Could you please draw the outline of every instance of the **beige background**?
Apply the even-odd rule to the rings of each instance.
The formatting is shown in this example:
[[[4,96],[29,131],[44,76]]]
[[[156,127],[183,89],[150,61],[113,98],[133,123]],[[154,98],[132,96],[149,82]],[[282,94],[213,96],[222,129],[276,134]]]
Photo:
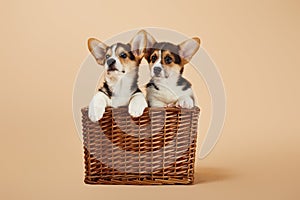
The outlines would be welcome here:
[[[295,0],[279,1],[187,1],[98,1],[39,1],[35,0],[21,1],[2,1],[0,6],[1,42],[0,58],[1,66],[1,101],[0,184],[0,199],[146,199],[183,199],[187,198],[210,199],[299,199],[300,136],[299,115],[299,76],[300,70],[299,45],[300,23],[299,2]],[[222,137],[213,152],[204,160],[199,161],[196,174],[196,185],[190,186],[139,187],[133,186],[92,186],[83,184],[83,170],[82,147],[73,123],[71,106],[72,86],[80,65],[87,55],[86,40],[91,36],[107,39],[117,33],[135,28],[156,26],[174,29],[190,36],[200,36],[206,49],[219,67],[227,90],[228,106],[227,118]]]

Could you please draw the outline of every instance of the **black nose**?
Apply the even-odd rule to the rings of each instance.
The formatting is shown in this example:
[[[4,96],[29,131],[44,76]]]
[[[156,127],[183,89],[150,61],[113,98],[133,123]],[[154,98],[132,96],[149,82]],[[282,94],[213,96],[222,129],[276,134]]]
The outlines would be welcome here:
[[[116,60],[112,58],[110,59],[108,59],[107,62],[108,67],[110,67],[116,63]]]
[[[154,66],[153,71],[155,75],[159,75],[159,74],[162,70],[163,69],[159,67],[155,67]]]

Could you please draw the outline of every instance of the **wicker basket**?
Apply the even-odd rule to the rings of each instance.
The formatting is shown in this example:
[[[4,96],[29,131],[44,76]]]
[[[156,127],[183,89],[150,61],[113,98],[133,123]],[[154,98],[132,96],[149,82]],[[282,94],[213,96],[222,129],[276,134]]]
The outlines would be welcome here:
[[[198,119],[200,110],[197,106],[192,109],[164,108],[146,108],[143,115],[138,118],[132,118],[128,113],[128,108],[123,107],[121,108],[107,108],[102,119],[95,123],[89,120],[87,107],[82,109],[83,136],[84,142],[85,176],[85,183],[92,184],[192,184],[194,180],[194,167],[196,146]]]

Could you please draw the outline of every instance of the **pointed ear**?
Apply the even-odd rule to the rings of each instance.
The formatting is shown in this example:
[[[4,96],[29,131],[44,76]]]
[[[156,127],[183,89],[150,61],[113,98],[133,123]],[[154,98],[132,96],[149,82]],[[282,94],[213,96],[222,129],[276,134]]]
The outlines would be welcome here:
[[[150,52],[150,50],[157,42],[152,35],[147,32],[146,33],[147,41],[145,53],[145,56],[144,56],[147,61],[149,62]]]
[[[200,46],[200,39],[196,37],[189,39],[185,41],[180,44],[179,45],[179,53],[181,57],[182,59],[183,57],[183,64],[185,64],[189,62],[195,53],[196,53]]]
[[[137,58],[142,58],[144,55],[145,50],[147,41],[146,36],[146,31],[142,30],[140,30],[132,39],[130,42],[132,53],[133,51],[134,56],[139,57]]]
[[[157,43],[153,36],[147,32],[146,31],[147,36],[146,34],[147,38],[147,42],[146,47],[148,49],[153,47],[155,43]]]
[[[108,45],[106,45],[100,41],[94,38],[90,38],[89,40],[88,38],[88,48],[91,53],[95,58],[98,63],[98,64],[103,65],[104,63],[105,57],[107,46]]]

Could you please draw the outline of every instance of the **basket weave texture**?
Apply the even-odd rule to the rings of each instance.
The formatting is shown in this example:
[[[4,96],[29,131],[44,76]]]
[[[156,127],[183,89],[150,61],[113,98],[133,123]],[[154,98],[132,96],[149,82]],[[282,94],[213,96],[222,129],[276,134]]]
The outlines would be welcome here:
[[[200,109],[197,107],[190,109],[168,108],[146,108],[142,116],[137,118],[132,118],[128,113],[128,107],[115,108],[107,107],[103,117],[99,122],[91,122],[88,117],[88,108],[82,108],[83,137],[85,168],[85,177],[84,182],[88,184],[144,184],[148,185],[153,184],[192,184],[194,180],[194,169],[197,133],[198,121]]]

